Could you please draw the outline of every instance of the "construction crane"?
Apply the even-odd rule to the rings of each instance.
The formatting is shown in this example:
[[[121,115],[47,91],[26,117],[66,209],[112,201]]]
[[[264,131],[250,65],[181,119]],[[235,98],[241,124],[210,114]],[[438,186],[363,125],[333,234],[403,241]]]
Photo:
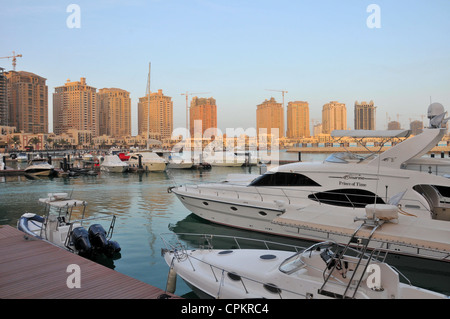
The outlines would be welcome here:
[[[282,94],[283,103],[282,103],[283,105],[283,109],[284,107],[284,97],[285,93],[288,93],[288,91],[281,90],[277,90],[265,89],[268,91],[272,91],[281,92]]]
[[[203,92],[191,93],[187,92],[185,93],[181,93],[181,95],[185,95],[186,97],[186,129],[189,130],[189,126],[188,125],[189,123],[188,118],[189,120],[188,109],[189,109],[188,104],[188,97],[189,95],[200,94],[207,94],[211,92]]]
[[[22,57],[22,54],[17,54],[16,56],[15,51],[11,52],[14,54],[11,56],[4,57],[0,57],[1,58],[12,58],[13,71],[14,70],[15,72],[16,64],[16,58],[18,57]]]

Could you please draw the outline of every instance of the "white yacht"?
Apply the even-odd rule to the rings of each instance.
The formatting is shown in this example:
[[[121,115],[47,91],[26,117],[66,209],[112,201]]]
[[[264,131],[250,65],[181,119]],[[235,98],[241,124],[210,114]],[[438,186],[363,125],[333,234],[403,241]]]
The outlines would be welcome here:
[[[124,172],[128,170],[129,166],[128,162],[125,162],[120,159],[117,155],[106,155],[103,162],[101,163],[100,168],[102,171],[113,172],[120,172],[118,173]]]
[[[130,167],[138,168],[140,162],[143,169],[147,171],[165,171],[167,165],[167,161],[159,156],[155,153],[151,151],[145,152],[133,153],[127,154],[130,156],[128,160]]]
[[[205,235],[197,241],[205,245],[188,250],[183,244],[163,239],[166,246],[161,252],[170,269],[167,286],[168,292],[173,292],[176,275],[180,276],[200,298],[235,299],[261,298],[268,299],[297,299],[301,298],[314,299],[344,298],[363,299],[449,299],[446,295],[414,286],[400,281],[402,274],[385,262],[386,255],[372,252],[371,254],[366,253],[367,243],[360,243],[357,250],[348,245],[341,245],[331,241],[322,242],[305,249],[289,246],[297,252],[287,251],[286,245],[280,250],[281,244],[270,242],[263,242],[258,249],[240,249],[245,243],[242,238],[233,238],[238,249],[218,249],[213,246],[217,236]],[[379,227],[388,221],[376,218],[364,218],[364,222],[357,228],[352,239],[360,230],[364,229],[373,235]],[[256,247],[257,240],[253,239],[251,243]],[[269,248],[277,244],[277,250]],[[180,234],[186,237],[194,234]]]
[[[213,151],[211,152],[203,152],[203,157],[206,162],[211,164],[211,166],[234,167],[239,167],[243,165],[245,161],[245,159],[244,155],[238,157],[235,153],[231,152],[217,151]]]
[[[450,179],[435,174],[405,169],[410,163],[416,162],[439,142],[445,133],[445,113],[442,105],[434,103],[428,109],[430,126],[417,136],[407,139],[375,157],[364,158],[359,156],[347,157],[333,155],[323,162],[301,162],[279,166],[257,177],[249,176],[250,180],[246,183],[244,177],[235,184],[236,176],[220,183],[185,185],[169,188],[187,208],[195,214],[210,221],[229,226],[279,235],[319,241],[328,236],[340,241],[339,230],[325,231],[318,224],[313,228],[304,226],[303,216],[317,216],[325,211],[328,219],[339,212],[342,218],[353,218],[353,213],[369,204],[386,204],[395,194],[404,193],[400,202],[402,213],[410,218],[444,223],[442,227],[446,228],[450,227]],[[388,136],[408,136],[409,132],[387,131]],[[409,248],[396,247],[398,253],[417,254]],[[289,221],[296,220],[293,224],[279,220],[289,212]],[[445,237],[440,240],[448,245],[450,237]],[[385,249],[393,250],[388,241]],[[416,233],[420,231],[421,226],[417,225]]]
[[[168,151],[156,151],[155,153],[165,160],[167,161],[167,168],[170,169],[188,169],[192,168],[194,164],[193,161],[184,154],[175,153]]]
[[[55,170],[54,171],[54,166],[46,162],[42,162],[40,163],[34,163],[28,166],[24,169],[24,173],[29,175],[38,176],[51,176],[54,174]]]

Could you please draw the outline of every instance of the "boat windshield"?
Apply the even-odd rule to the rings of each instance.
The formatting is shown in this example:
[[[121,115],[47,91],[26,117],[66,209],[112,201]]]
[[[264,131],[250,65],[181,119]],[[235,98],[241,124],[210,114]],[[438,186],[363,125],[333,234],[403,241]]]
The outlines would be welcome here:
[[[367,158],[353,153],[345,152],[340,152],[338,153],[334,153],[329,156],[325,159],[326,162],[337,163],[342,163],[346,164],[352,162],[356,162],[358,163],[363,161]]]
[[[279,270],[284,273],[289,274],[291,274],[304,267],[305,265],[301,257],[303,252],[299,252],[288,258],[280,265]]]

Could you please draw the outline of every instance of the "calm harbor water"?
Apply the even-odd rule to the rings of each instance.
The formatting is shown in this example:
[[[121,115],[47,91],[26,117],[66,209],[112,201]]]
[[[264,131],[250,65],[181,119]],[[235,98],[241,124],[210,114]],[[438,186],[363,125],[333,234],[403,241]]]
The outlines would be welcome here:
[[[50,178],[29,179],[23,176],[0,177],[0,224],[7,224],[15,227],[18,219],[25,212],[43,213],[44,206],[38,203],[39,198],[47,197],[47,193],[58,192],[72,193],[72,198],[84,200],[88,203],[87,210],[89,217],[101,213],[117,216],[113,239],[119,243],[122,249],[120,258],[109,262],[101,262],[117,271],[162,289],[166,287],[168,267],[161,256],[161,248],[165,247],[159,235],[173,231],[180,232],[222,234],[265,239],[306,246],[311,244],[294,240],[219,226],[200,219],[189,212],[173,194],[167,192],[167,187],[188,183],[218,181],[224,178],[230,173],[259,173],[259,167],[222,167],[214,167],[210,170],[174,170],[158,173],[101,173],[97,176],[80,176],[73,178]],[[387,260],[410,279],[413,284],[425,288],[450,294],[450,266],[446,264],[414,258],[392,256]],[[178,277],[176,294],[192,298],[191,289]],[[303,154],[302,159],[306,161],[324,157],[319,155]],[[298,154],[285,154],[285,159],[296,159]]]

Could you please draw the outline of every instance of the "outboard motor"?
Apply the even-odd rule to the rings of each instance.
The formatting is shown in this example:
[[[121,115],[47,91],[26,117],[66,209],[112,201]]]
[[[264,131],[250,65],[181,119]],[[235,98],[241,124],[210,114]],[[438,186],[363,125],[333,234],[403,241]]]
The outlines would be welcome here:
[[[105,250],[108,244],[108,241],[106,236],[106,232],[103,227],[99,224],[94,224],[89,227],[89,239],[93,247],[98,250],[103,251]]]
[[[72,234],[72,240],[75,248],[78,252],[78,254],[85,257],[89,257],[91,255],[92,249],[91,242],[90,244],[88,233],[85,228],[81,227],[77,227],[73,229]]]
[[[113,256],[121,251],[121,247],[120,246],[117,242],[112,240],[108,240],[108,243],[106,247],[104,252],[107,257],[113,257]]]

